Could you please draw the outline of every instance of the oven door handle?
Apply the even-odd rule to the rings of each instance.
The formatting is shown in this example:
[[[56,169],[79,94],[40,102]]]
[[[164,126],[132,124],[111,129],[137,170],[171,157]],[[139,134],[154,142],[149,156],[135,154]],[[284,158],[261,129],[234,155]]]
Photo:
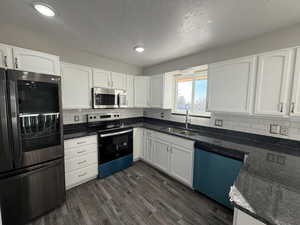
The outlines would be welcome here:
[[[132,132],[132,128],[131,130],[128,130],[117,132],[105,134],[101,134],[100,136],[101,138],[106,137],[119,135]]]

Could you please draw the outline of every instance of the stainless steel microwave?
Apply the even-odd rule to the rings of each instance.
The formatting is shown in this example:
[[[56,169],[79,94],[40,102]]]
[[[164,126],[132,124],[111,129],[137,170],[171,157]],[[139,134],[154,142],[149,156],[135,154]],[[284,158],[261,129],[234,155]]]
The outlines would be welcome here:
[[[94,87],[96,88],[92,88],[92,94],[93,108],[120,108],[127,107],[127,95],[126,91],[122,90],[113,89],[103,88],[98,88]]]

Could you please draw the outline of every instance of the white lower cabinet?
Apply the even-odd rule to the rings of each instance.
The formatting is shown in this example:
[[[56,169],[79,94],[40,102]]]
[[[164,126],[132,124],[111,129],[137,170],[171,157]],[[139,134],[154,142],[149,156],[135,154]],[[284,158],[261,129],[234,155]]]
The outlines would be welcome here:
[[[169,152],[171,149],[170,144],[166,142],[162,141],[158,139],[152,139],[152,143],[153,149],[152,148],[153,154],[153,159],[152,161],[155,166],[164,171],[167,172],[169,171],[169,162],[170,157]]]
[[[170,160],[170,173],[177,179],[187,184],[192,186],[193,182],[193,169],[194,155],[194,151],[193,149],[189,149],[179,146],[173,145],[171,149]]]
[[[139,160],[142,156],[143,152],[143,128],[134,128],[133,131],[133,160],[135,161]]]
[[[66,189],[69,189],[83,183],[95,178],[98,176],[98,156],[97,137],[96,135],[92,136],[71,139],[64,142],[65,148],[65,171]]]
[[[159,169],[168,174],[179,181],[191,187],[193,183],[193,176],[194,154],[194,142],[192,141],[158,132],[144,129],[144,135],[143,139],[144,143],[143,150],[142,159],[147,162]]]
[[[234,220],[233,225],[266,225],[266,224],[259,221],[251,216],[236,208],[234,210]]]

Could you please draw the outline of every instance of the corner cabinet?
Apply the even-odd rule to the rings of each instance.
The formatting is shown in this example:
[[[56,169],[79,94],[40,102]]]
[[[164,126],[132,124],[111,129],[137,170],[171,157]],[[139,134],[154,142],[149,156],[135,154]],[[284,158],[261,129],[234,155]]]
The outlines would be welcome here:
[[[145,108],[150,106],[149,103],[149,86],[150,78],[147,76],[135,76],[134,79],[134,85],[135,103],[135,107]]]
[[[1,44],[0,45],[0,68],[6,68],[11,69],[13,68],[12,57],[12,47],[7,45]]]
[[[168,174],[179,181],[187,185],[192,188],[193,182],[194,155],[194,142],[189,140],[162,133],[155,131],[144,129],[144,142],[142,158],[144,160],[155,167]]]
[[[59,57],[54,55],[49,54],[37,51],[32,51],[32,50],[15,47],[13,47],[13,68],[18,70],[27,71],[46,74],[56,75],[60,75],[60,64]]]
[[[293,60],[293,49],[285,49],[283,50],[275,51],[262,54],[258,56],[258,69],[256,83],[256,96],[255,101],[254,112],[256,115],[275,116],[284,116],[288,114],[289,110],[289,102],[290,84],[292,72]]]
[[[92,76],[92,69],[88,67],[66,63],[62,63],[61,69],[62,71],[62,100],[64,109],[78,109],[91,108],[91,98]]]
[[[208,88],[208,103],[207,107],[209,112],[223,112],[228,113],[251,114],[251,104],[253,99],[254,85],[254,79],[256,64],[256,56],[247,57],[221,62],[209,65]]]

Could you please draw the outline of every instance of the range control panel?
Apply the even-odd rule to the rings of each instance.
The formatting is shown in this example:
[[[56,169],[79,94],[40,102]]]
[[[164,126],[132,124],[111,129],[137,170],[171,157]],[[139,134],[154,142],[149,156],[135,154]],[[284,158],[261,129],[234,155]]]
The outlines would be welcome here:
[[[96,114],[88,114],[88,122],[93,122],[104,121],[111,120],[120,119],[120,114],[104,113],[98,113]]]

